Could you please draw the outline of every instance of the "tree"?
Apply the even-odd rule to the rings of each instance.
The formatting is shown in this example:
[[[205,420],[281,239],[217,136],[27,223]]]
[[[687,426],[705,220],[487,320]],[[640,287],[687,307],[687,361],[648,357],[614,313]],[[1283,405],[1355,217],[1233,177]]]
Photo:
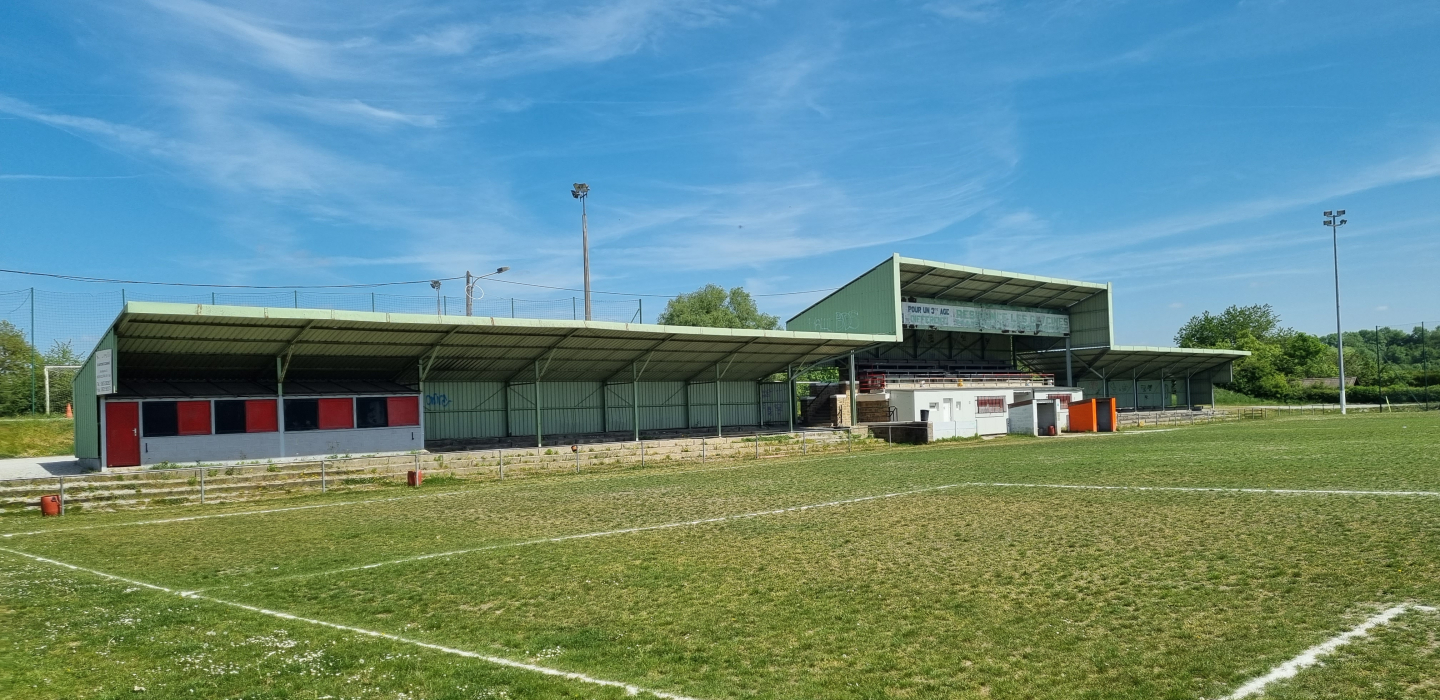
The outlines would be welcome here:
[[[1290,332],[1280,326],[1281,320],[1269,304],[1244,306],[1232,305],[1219,315],[1213,315],[1207,311],[1190,319],[1177,333],[1174,340],[1177,347],[1239,349],[1246,336],[1257,340],[1271,342]]]
[[[717,284],[707,284],[694,292],[680,295],[670,300],[657,319],[657,323],[669,325],[761,329],[770,330],[779,329],[779,319],[775,316],[761,313],[750,295],[739,286],[727,291]]]
[[[32,367],[40,363],[35,361],[34,352],[23,331],[7,321],[0,320],[0,415],[16,415],[29,412],[32,407]]]
[[[1218,315],[1205,312],[1190,319],[1176,334],[1175,343],[1181,347],[1246,350],[1252,355],[1234,362],[1234,380],[1228,387],[1249,396],[1280,399],[1292,398],[1298,391],[1298,378],[1333,377],[1338,374],[1337,352],[1333,346],[1316,336],[1286,328],[1271,306],[1267,305],[1231,306]],[[1354,377],[1358,368],[1350,364],[1351,358],[1347,357],[1347,374]]]

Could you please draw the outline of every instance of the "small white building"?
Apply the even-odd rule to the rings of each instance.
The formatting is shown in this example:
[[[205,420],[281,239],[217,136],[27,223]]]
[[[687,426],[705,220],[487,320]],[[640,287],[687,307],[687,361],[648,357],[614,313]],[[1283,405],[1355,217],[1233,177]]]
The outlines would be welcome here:
[[[1050,436],[1052,428],[1057,434],[1064,429],[1064,417],[1067,412],[1061,409],[1061,402],[1057,399],[1025,399],[1012,404],[1008,407],[1009,423],[1009,433],[1036,436]]]
[[[1061,430],[1068,429],[1065,407],[1072,401],[1083,399],[1083,391],[1074,387],[1026,386],[1024,382],[1001,379],[991,380],[970,379],[939,382],[890,383],[886,388],[896,421],[932,423],[934,439],[1008,433],[1009,404],[1034,399],[1053,399],[1059,402]]]

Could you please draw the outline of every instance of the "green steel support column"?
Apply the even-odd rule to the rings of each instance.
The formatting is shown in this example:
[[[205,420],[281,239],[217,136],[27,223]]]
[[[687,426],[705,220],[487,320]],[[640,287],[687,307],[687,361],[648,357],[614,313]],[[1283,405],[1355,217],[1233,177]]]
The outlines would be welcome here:
[[[1070,335],[1065,335],[1065,342],[1066,382],[1067,387],[1074,387],[1072,356],[1072,348]]]
[[[757,429],[763,428],[764,424],[763,409],[763,383],[759,381],[756,382],[757,414]]]
[[[602,410],[601,421],[602,433],[608,433],[608,381],[602,380],[600,389],[601,397],[601,412]]]
[[[285,419],[283,386],[284,376],[282,359],[278,356],[276,357],[277,365],[277,425],[279,436],[280,456],[285,458]]]
[[[849,362],[850,426],[853,428],[858,422],[858,385],[856,375],[856,369],[854,353],[852,351],[849,356]]]
[[[684,384],[684,389],[683,391],[685,400],[684,411],[685,430],[692,427],[691,416],[691,398],[690,394],[691,384],[687,379]]]
[[[542,408],[541,402],[540,369],[538,358],[535,362],[535,382],[533,386],[533,393],[535,413],[535,424],[537,440],[537,448],[542,447],[543,443]]]
[[[634,435],[636,441],[640,441],[639,415],[638,404],[638,370],[632,361],[632,416]]]
[[[1132,385],[1134,406],[1134,410],[1138,412],[1140,408],[1138,396],[1139,396],[1138,385],[1138,370],[1132,370]]]
[[[716,377],[715,384],[715,403],[717,426],[717,437],[723,436],[721,408],[722,407],[721,398],[721,385],[720,381],[721,375],[719,364],[715,366]]]
[[[793,365],[787,365],[786,374],[786,381],[788,432],[794,432],[794,426],[795,408],[794,401],[794,387]]]
[[[510,384],[508,380],[503,383],[502,398],[503,424],[504,437],[509,437],[512,435],[510,421],[510,404],[509,400]]]

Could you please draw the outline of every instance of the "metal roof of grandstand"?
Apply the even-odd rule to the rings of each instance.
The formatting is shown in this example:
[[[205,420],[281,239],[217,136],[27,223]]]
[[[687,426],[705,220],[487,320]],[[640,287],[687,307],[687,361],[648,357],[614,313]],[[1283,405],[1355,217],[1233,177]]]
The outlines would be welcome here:
[[[204,379],[273,380],[280,365],[287,381],[350,380],[370,379],[411,383],[417,380],[578,381],[630,381],[637,375],[643,381],[715,381],[717,373],[725,381],[752,380],[785,370],[786,366],[812,364],[877,343],[895,341],[893,336],[673,326],[585,321],[523,319],[141,302],[128,302],[111,327],[116,339],[118,373],[124,379]]]
[[[1072,349],[1076,379],[1087,373],[1098,378],[1121,379],[1137,378],[1178,377],[1205,372],[1250,355],[1248,351],[1144,346],[1077,347]],[[1019,354],[1019,358],[1036,371],[1059,374],[1065,371],[1065,350],[1059,349]]]
[[[1107,284],[1052,278],[957,265],[913,258],[899,257],[900,295],[906,297],[1039,308],[1062,309],[1109,289]]]

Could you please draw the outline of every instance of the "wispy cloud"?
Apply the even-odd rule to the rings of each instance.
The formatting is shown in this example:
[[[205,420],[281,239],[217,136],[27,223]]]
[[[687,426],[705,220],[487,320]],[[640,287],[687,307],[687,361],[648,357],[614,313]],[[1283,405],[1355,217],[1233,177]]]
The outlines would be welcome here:
[[[119,180],[141,178],[145,175],[56,175],[9,173],[0,173],[0,180],[29,180],[52,181],[76,181],[99,180]]]
[[[220,50],[240,49],[261,62],[299,76],[318,78],[355,77],[355,69],[345,66],[338,53],[341,47],[334,42],[302,37],[285,31],[249,14],[198,0],[147,0],[151,6],[186,21],[190,26],[225,43]]]
[[[999,16],[1001,9],[997,0],[951,0],[943,2],[930,2],[922,6],[925,10],[945,18],[970,22],[987,22]]]

